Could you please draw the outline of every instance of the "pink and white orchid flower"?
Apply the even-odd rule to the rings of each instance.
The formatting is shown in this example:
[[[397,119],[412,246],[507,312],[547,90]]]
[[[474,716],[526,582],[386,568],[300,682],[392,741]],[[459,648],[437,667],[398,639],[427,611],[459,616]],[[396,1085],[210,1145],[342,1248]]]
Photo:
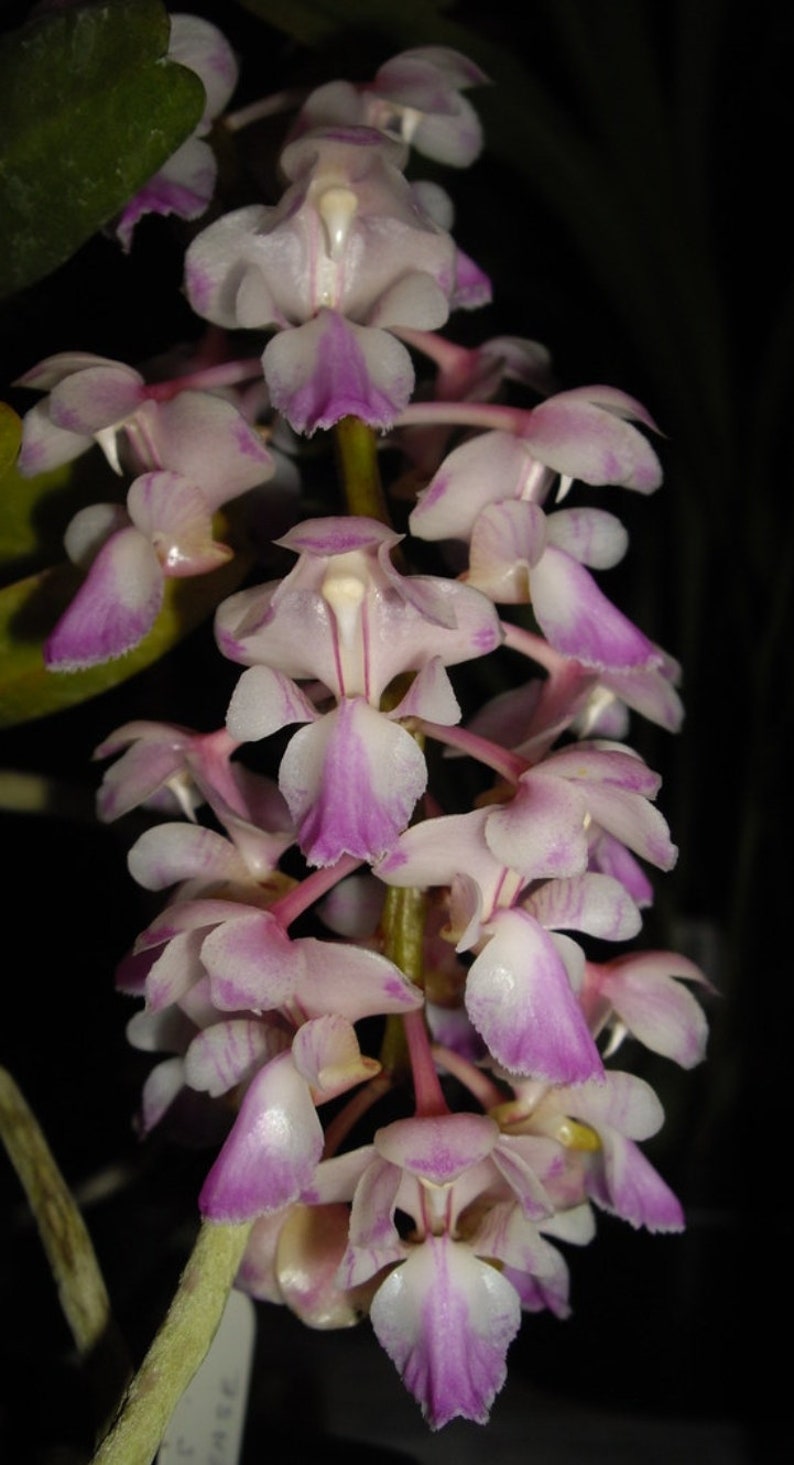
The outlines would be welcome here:
[[[313,132],[287,146],[280,162],[291,184],[276,207],[250,206],[223,217],[198,236],[186,254],[186,289],[197,313],[227,328],[275,328],[278,332],[265,349],[262,366],[273,404],[298,432],[311,433],[354,414],[373,427],[388,428],[409,400],[415,376],[407,349],[390,333],[391,326],[432,330],[445,323],[456,287],[456,250],[450,235],[422,212],[400,170],[406,155],[400,146],[372,129],[357,127]]]
[[[371,83],[355,85],[345,81],[330,82],[312,92],[301,109],[295,131],[299,136],[309,129],[359,125],[376,128],[413,146],[418,152],[448,165],[466,167],[476,159],[482,149],[482,129],[474,110],[461,91],[487,83],[487,77],[473,62],[452,48],[428,45],[403,52],[381,65]]]
[[[493,608],[479,592],[440,578],[400,575],[389,556],[400,537],[372,519],[332,518],[304,522],[279,543],[300,553],[298,563],[284,581],[234,596],[217,611],[216,627],[220,648],[232,659],[251,664],[238,683],[229,708],[227,726],[237,741],[260,739],[295,721],[308,725],[293,736],[280,766],[279,785],[297,826],[302,850],[314,865],[333,864],[344,852],[368,860],[385,853],[406,825],[428,779],[423,752],[399,720],[421,715],[447,725],[459,721],[460,711],[444,667],[483,654],[497,645],[501,636]],[[393,680],[407,672],[418,674],[394,707],[382,712],[381,699]],[[318,682],[336,705],[322,712],[297,681]]]
[[[505,1105],[497,1117],[508,1133],[543,1136],[560,1140],[566,1156],[567,1174],[562,1180],[557,1175],[548,1182],[552,1195],[558,1183],[560,1195],[589,1197],[598,1207],[627,1221],[633,1226],[664,1232],[682,1231],[685,1219],[679,1201],[640,1150],[637,1143],[653,1136],[662,1126],[665,1112],[650,1085],[633,1075],[611,1070],[598,1082],[548,1087],[537,1083],[521,1084],[511,1080],[517,1096],[513,1103]]]
[[[361,1284],[389,1267],[372,1300],[370,1314],[374,1330],[434,1430],[458,1416],[484,1423],[495,1395],[505,1380],[505,1354],[520,1325],[521,1296],[501,1272],[503,1268],[558,1286],[564,1263],[541,1232],[553,1209],[544,1185],[559,1163],[557,1145],[501,1137],[497,1124],[485,1115],[448,1114],[399,1120],[376,1132],[372,1157],[358,1182],[353,1199],[348,1248],[337,1276],[348,1287]],[[413,1229],[404,1240],[394,1222],[397,1209],[412,1219]]]
[[[479,435],[451,452],[419,499],[409,521],[412,531],[424,539],[462,539],[470,542],[470,561],[464,578],[501,603],[531,602],[540,627],[554,649],[589,666],[623,671],[653,667],[662,659],[654,646],[600,591],[587,568],[608,568],[621,560],[628,542],[624,528],[614,516],[596,508],[562,509],[548,515],[543,509],[557,478],[561,477],[560,500],[576,478],[591,484],[618,483],[647,494],[661,483],[660,467],[652,448],[632,424],[632,418],[653,429],[654,423],[640,403],[611,387],[592,387],[557,394],[530,412],[520,436],[497,430]]]
[[[131,485],[124,508],[108,502],[80,510],[67,527],[64,545],[71,560],[87,570],[87,577],[44,647],[47,665],[60,671],[74,670],[123,655],[139,643],[152,628],[162,603],[165,579],[205,574],[230,560],[233,551],[213,538],[212,516],[218,508],[274,475],[276,465],[261,439],[231,402],[210,392],[147,386],[141,374],[121,363],[76,352],[47,359],[19,382],[49,391],[48,397],[26,415],[20,465],[23,473],[37,473],[70,461],[98,442],[115,471],[121,473],[120,438],[135,468],[146,470]]]

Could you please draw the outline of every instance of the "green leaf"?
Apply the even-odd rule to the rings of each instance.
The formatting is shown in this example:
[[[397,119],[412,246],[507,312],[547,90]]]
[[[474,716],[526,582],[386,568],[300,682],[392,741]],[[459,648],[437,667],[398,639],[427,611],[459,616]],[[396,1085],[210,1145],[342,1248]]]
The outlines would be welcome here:
[[[84,498],[75,496],[73,464],[65,464],[44,474],[29,478],[22,475],[12,463],[0,477],[0,584],[15,580],[59,559],[63,552],[63,535],[70,518],[83,506]]]
[[[226,565],[208,575],[186,580],[166,580],[164,605],[152,631],[137,648],[122,658],[79,672],[57,672],[46,669],[43,658],[43,644],[78,588],[82,578],[79,571],[65,563],[0,589],[0,727],[9,727],[77,705],[121,683],[158,660],[215,610],[220,601],[236,589],[250,566],[250,555],[239,554]]]
[[[62,560],[64,534],[72,518],[84,507],[101,502],[123,502],[125,486],[100,453],[82,455],[47,472],[30,477],[23,475],[13,461],[4,472],[0,471],[0,586],[22,578]]]
[[[0,402],[0,479],[13,467],[20,447],[22,432],[22,423],[18,416],[8,404]]]
[[[0,297],[37,281],[65,261],[98,229],[110,221],[192,132],[202,117],[205,100],[204,86],[193,72],[165,59],[170,33],[169,16],[158,0],[106,0],[99,4],[50,12],[0,40],[0,134],[4,138],[0,165]]]

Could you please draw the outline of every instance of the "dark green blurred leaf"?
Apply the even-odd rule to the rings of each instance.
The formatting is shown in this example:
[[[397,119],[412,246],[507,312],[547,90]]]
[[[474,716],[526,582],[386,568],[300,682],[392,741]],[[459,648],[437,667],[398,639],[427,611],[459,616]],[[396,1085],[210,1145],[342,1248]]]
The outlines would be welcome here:
[[[13,469],[22,439],[22,422],[6,401],[0,401],[0,561],[3,557],[3,543],[4,477]]]
[[[22,477],[12,462],[0,478],[0,582],[19,578],[21,574],[58,558],[62,551],[62,537],[70,514],[52,514],[51,503],[61,499],[71,483],[73,464],[67,464],[32,478]]]
[[[123,502],[124,485],[100,453],[80,456],[47,472],[30,477],[23,475],[13,459],[0,476],[0,585],[6,585],[58,563],[63,557],[63,540],[68,524],[79,510],[95,502]],[[0,459],[2,455],[2,416],[0,416]],[[17,446],[22,423],[17,419]]]
[[[17,456],[21,442],[22,428],[21,420],[9,405],[0,401],[0,480],[4,477],[7,471],[12,468]],[[2,515],[2,507],[0,503],[0,519]]]
[[[211,614],[220,602],[237,588],[250,566],[250,556],[242,553],[213,573],[184,580],[166,580],[164,605],[152,631],[136,649],[123,657],[88,670],[70,673],[49,671],[44,665],[42,647],[56,622],[71,601],[82,580],[81,572],[65,563],[0,589],[0,727],[11,727],[81,703],[122,682],[157,661]]]
[[[159,0],[107,0],[100,4],[52,12],[10,34],[0,42],[0,129],[4,141],[0,166],[0,297],[35,282],[69,258],[97,229],[109,222],[191,133],[201,118],[205,101],[203,85],[194,73],[165,59],[171,23]]]

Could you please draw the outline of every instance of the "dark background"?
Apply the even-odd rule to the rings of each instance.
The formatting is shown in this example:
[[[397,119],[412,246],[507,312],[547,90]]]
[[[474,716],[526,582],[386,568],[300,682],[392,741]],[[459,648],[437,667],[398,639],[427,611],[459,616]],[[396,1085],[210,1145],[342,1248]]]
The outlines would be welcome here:
[[[449,327],[463,341],[501,332],[536,337],[551,347],[560,387],[607,381],[643,399],[663,429],[664,488],[650,501],[610,490],[600,499],[631,527],[631,560],[605,586],[645,630],[683,661],[687,720],[677,740],[637,724],[633,741],[665,778],[661,802],[682,852],[677,869],[662,880],[644,944],[679,948],[705,964],[721,994],[708,1005],[713,1028],[708,1065],[688,1075],[627,1048],[627,1063],[659,1087],[669,1121],[649,1153],[685,1203],[689,1228],[682,1238],[651,1238],[604,1218],[593,1246],[571,1258],[573,1319],[528,1318],[510,1354],[510,1384],[495,1408],[491,1435],[460,1423],[424,1444],[418,1415],[365,1326],[354,1334],[309,1335],[289,1316],[264,1307],[246,1460],[308,1444],[314,1459],[357,1458],[484,1458],[487,1451],[543,1461],[691,1459],[782,1460],[791,1418],[787,1361],[773,1340],[779,1323],[788,1331],[791,1230],[788,1195],[792,1010],[790,957],[791,511],[792,262],[787,210],[791,153],[791,18],[769,5],[547,0],[515,10],[503,3],[453,6],[449,14],[510,51],[558,110],[560,127],[511,158],[505,149],[444,180],[457,201],[456,238],[494,278],[495,305]],[[151,911],[125,872],[125,853],[137,829],[100,828],[92,821],[93,748],[111,729],[139,715],[210,728],[221,722],[232,677],[202,628],[162,664],[85,706],[2,734],[0,765],[57,781],[57,815],[4,814],[7,998],[0,1058],[16,1075],[85,1207],[118,1317],[136,1355],[145,1349],[189,1248],[205,1158],[156,1137],[140,1147],[130,1124],[149,1061],[125,1045],[126,1003],[113,992],[112,971]],[[26,407],[9,383],[47,353],[74,347],[139,362],[198,329],[179,293],[185,228],[150,218],[127,259],[101,235],[47,280],[0,308],[7,399]],[[80,1451],[89,1410],[51,1283],[12,1173],[0,1166],[0,1301],[3,1317],[0,1453],[10,1461],[56,1460],[56,1443]],[[237,106],[278,87],[345,75],[364,78],[399,45],[363,29],[314,54],[233,4],[192,6],[221,25],[242,56]],[[267,127],[247,141],[224,208],[272,185],[273,133]],[[506,127],[497,87],[473,97],[487,125]],[[0,9],[2,26],[19,24],[29,6]],[[40,1401],[33,1418],[19,1407],[26,1391]],[[358,1408],[350,1377],[359,1378],[365,1402]]]

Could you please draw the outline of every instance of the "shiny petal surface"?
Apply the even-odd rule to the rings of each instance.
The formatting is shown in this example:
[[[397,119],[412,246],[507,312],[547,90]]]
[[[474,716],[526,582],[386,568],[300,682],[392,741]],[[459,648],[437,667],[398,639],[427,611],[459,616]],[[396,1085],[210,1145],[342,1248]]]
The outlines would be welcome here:
[[[200,489],[180,474],[171,472],[151,472],[138,477],[131,486],[127,501],[130,516],[139,531],[149,538],[165,575],[169,577],[184,577],[207,572],[227,562],[232,556],[231,549],[213,540],[212,517],[206,500]]]
[[[202,1214],[211,1220],[232,1223],[242,1222],[277,1210],[300,1197],[302,1189],[309,1184],[322,1154],[323,1132],[304,1080],[298,1075],[287,1053],[265,1066],[248,1089],[236,1121],[200,1192],[199,1203]]]

